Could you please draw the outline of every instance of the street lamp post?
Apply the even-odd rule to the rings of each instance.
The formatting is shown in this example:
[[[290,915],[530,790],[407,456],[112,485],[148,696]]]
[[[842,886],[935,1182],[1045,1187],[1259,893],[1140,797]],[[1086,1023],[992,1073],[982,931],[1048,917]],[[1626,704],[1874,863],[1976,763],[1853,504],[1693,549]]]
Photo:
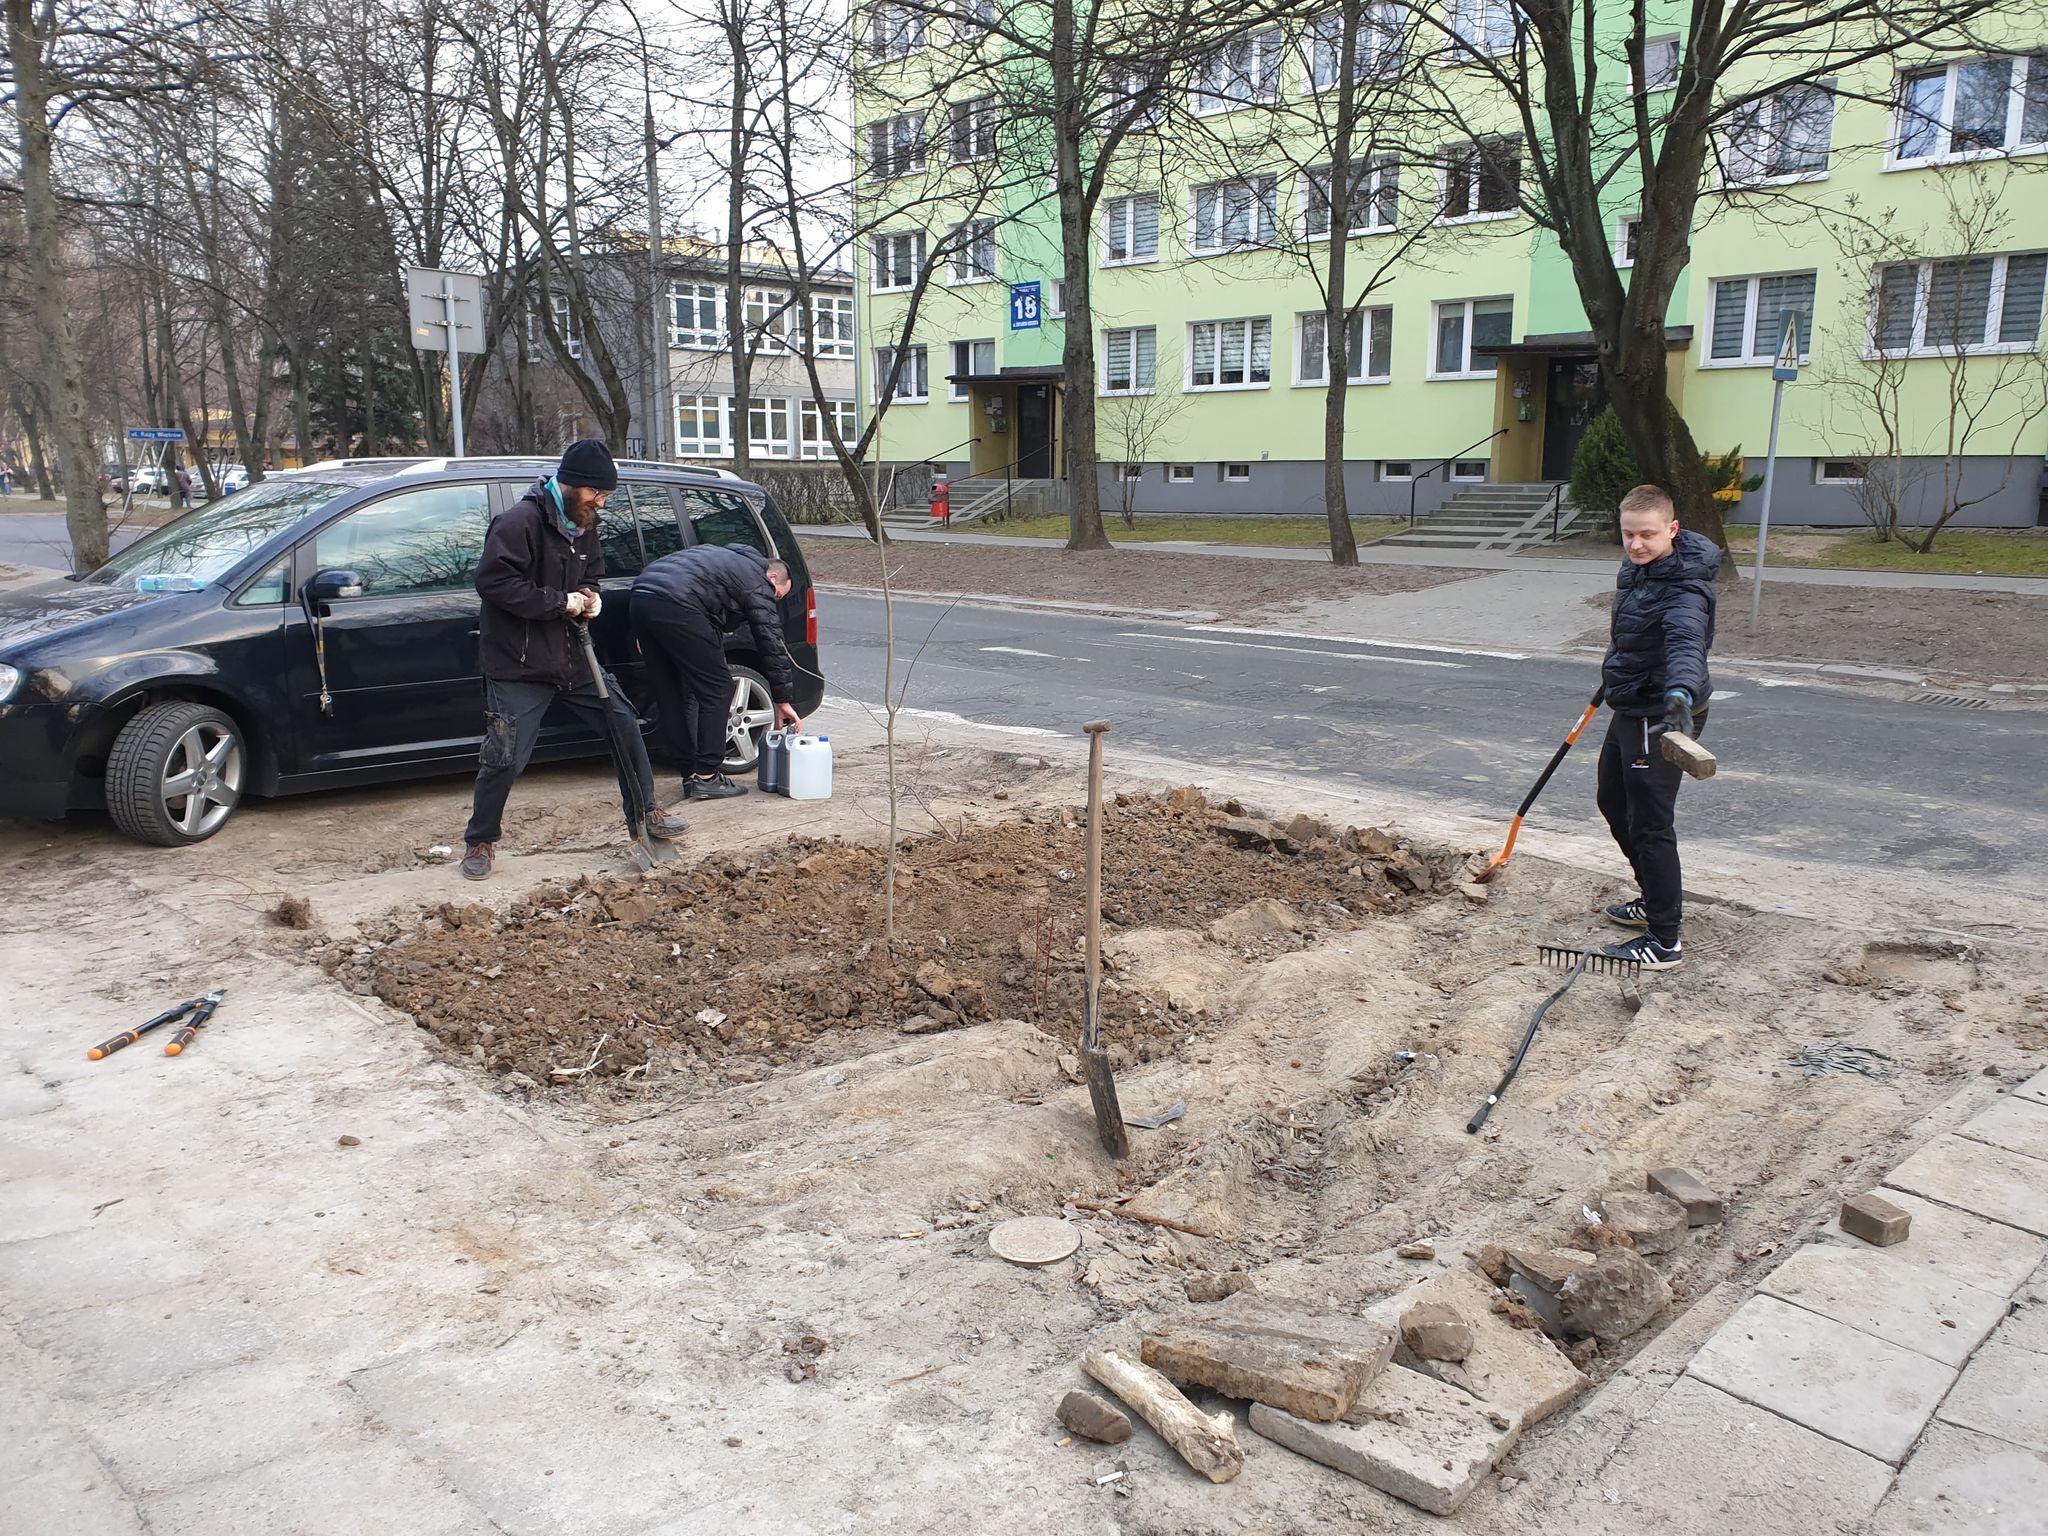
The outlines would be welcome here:
[[[1788,309],[1780,315],[1781,333],[1772,373],[1774,383],[1773,402],[1758,526],[1756,555],[1752,585],[1750,632],[1754,633],[1759,619],[1772,493],[1774,482],[1782,398],[1786,384],[1796,380],[1798,372],[1800,313]]]
[[[651,87],[651,67],[644,29],[631,5],[624,7],[639,36],[643,78],[644,115],[643,124],[646,191],[648,207],[648,250],[650,354],[649,395],[644,435],[649,459],[664,459],[665,420],[669,402],[670,382],[665,289],[662,271],[662,229],[657,160],[657,139]]]

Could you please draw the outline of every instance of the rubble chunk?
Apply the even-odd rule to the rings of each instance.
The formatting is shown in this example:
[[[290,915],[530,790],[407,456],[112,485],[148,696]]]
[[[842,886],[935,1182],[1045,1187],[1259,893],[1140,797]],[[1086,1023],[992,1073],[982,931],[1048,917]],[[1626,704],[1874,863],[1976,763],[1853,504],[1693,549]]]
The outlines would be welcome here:
[[[1905,1240],[1910,1232],[1911,1213],[1875,1193],[1865,1193],[1843,1201],[1839,1215],[1840,1226],[1845,1233],[1877,1246],[1890,1246]]]
[[[1189,1301],[1197,1303],[1213,1303],[1222,1301],[1233,1295],[1252,1289],[1252,1278],[1242,1271],[1233,1270],[1217,1273],[1207,1273],[1188,1276],[1183,1283],[1183,1289]]]
[[[1690,1225],[1687,1208],[1678,1201],[1656,1192],[1628,1190],[1610,1190],[1598,1198],[1597,1204],[1605,1220],[1628,1233],[1637,1252],[1643,1254],[1657,1254],[1673,1251],[1684,1241]]]
[[[1566,1404],[1589,1384],[1586,1379],[1544,1334],[1516,1328],[1491,1310],[1494,1289],[1480,1274],[1457,1268],[1438,1274],[1367,1308],[1366,1317],[1395,1327],[1409,1308],[1424,1302],[1443,1302],[1473,1329],[1473,1347],[1463,1362],[1425,1362],[1404,1347],[1398,1358],[1400,1364],[1458,1385],[1496,1409],[1519,1416],[1524,1425],[1533,1425]]]
[[[1689,1226],[1694,1227],[1719,1223],[1723,1216],[1723,1200],[1695,1175],[1684,1169],[1670,1167],[1652,1170],[1645,1181],[1649,1190],[1677,1201],[1686,1208]]]
[[[1557,1302],[1563,1332],[1570,1337],[1591,1336],[1603,1344],[1614,1344],[1638,1331],[1672,1301],[1670,1285],[1632,1249],[1611,1249],[1600,1254],[1593,1264],[1568,1278],[1558,1293]]]
[[[1402,1343],[1420,1359],[1451,1362],[1463,1361],[1470,1352],[1473,1344],[1473,1331],[1454,1309],[1442,1303],[1423,1303],[1412,1307],[1402,1316],[1400,1327]]]
[[[1254,1296],[1243,1296],[1225,1314],[1208,1313],[1178,1321],[1146,1334],[1141,1345],[1141,1361],[1176,1379],[1205,1386],[1229,1396],[1265,1403],[1316,1422],[1332,1422],[1348,1411],[1389,1360],[1395,1346],[1394,1329],[1385,1323],[1314,1313]]]
[[[1130,1439],[1132,1427],[1128,1416],[1098,1395],[1080,1390],[1071,1390],[1065,1394],[1056,1411],[1056,1416],[1062,1425],[1077,1435],[1105,1444],[1118,1444]]]

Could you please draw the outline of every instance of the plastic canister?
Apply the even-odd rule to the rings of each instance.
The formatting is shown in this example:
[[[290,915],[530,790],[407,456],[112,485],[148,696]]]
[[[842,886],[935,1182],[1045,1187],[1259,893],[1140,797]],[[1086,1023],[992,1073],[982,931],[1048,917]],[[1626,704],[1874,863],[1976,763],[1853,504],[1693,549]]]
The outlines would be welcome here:
[[[788,745],[788,773],[785,793],[794,800],[817,800],[829,798],[831,793],[832,759],[829,737],[797,735]]]
[[[793,732],[777,726],[768,730],[763,736],[757,762],[757,784],[761,792],[787,795],[789,791],[789,742]]]

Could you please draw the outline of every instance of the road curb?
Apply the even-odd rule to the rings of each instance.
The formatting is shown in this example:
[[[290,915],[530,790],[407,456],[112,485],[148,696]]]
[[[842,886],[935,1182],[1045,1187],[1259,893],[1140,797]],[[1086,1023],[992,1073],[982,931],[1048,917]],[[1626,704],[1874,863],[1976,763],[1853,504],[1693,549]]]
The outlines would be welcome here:
[[[1202,624],[1215,623],[1221,616],[1212,610],[1175,610],[1061,600],[1034,599],[997,594],[936,591],[891,587],[889,597],[923,601],[941,601],[971,606],[1071,612],[1097,617],[1135,617]],[[880,587],[818,582],[818,590],[880,599],[885,595]]]

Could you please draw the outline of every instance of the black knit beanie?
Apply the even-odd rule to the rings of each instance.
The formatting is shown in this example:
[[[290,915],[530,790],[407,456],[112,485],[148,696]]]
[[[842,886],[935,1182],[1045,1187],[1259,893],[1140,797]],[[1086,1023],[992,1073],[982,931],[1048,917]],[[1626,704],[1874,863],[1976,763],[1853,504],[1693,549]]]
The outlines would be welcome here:
[[[608,492],[617,488],[618,476],[612,456],[604,442],[586,438],[573,443],[565,450],[556,474],[557,481],[560,485],[585,487]]]

